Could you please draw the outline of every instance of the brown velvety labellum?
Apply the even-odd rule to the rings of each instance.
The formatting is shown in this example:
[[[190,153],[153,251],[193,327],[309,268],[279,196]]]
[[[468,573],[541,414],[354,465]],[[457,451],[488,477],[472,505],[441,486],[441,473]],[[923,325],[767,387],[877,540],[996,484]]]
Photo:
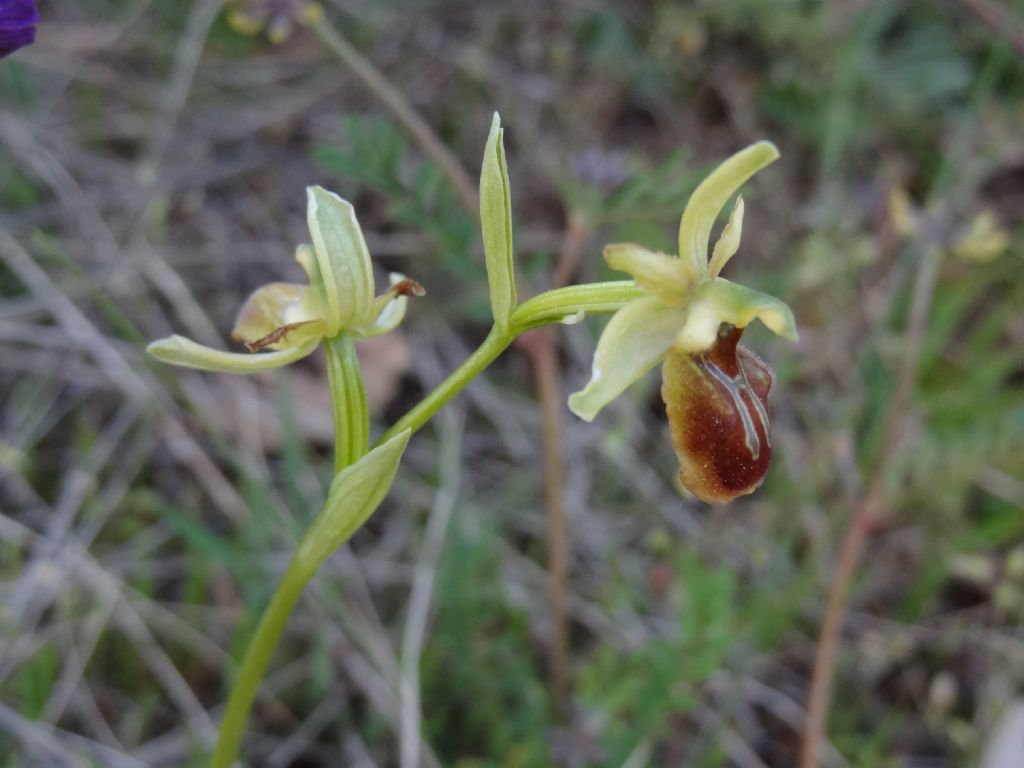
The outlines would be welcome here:
[[[767,400],[774,378],[771,368],[750,351],[738,345],[743,330],[723,323],[715,344],[703,354],[689,354],[673,350],[667,356],[663,369],[662,395],[666,405],[674,446],[680,464],[679,479],[698,498],[711,503],[722,503],[752,492],[761,484],[772,456]]]

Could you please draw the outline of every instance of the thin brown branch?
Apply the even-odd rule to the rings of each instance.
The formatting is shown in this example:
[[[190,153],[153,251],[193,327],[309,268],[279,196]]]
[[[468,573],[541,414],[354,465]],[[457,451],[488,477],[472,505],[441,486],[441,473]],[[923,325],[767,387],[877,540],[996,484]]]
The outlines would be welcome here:
[[[548,595],[552,630],[548,662],[551,681],[551,693],[555,715],[560,719],[568,714],[568,624],[566,607],[568,587],[568,545],[563,494],[564,476],[562,436],[563,432],[562,411],[563,390],[556,335],[553,327],[544,327],[521,337],[521,346],[530,358],[536,391],[542,414],[542,444],[548,571]],[[552,288],[564,287],[569,281],[585,246],[589,233],[582,218],[570,213],[558,259],[552,273]]]
[[[896,387],[888,409],[885,433],[872,470],[872,479],[868,490],[856,507],[841,544],[829,591],[815,654],[799,768],[818,768],[820,749],[826,735],[833,674],[843,617],[851,583],[861,561],[867,537],[888,516],[888,501],[885,493],[887,469],[900,450],[907,412],[912,394],[938,270],[940,252],[935,246],[925,246],[916,271],[910,315]]]

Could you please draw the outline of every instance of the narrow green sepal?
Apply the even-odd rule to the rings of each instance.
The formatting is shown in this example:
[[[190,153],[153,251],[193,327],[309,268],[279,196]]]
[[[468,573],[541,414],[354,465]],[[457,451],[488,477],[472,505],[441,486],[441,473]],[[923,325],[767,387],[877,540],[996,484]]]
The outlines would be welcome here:
[[[153,342],[147,346],[146,352],[162,362],[201,370],[242,374],[250,374],[282,367],[305,357],[312,353],[319,344],[319,338],[310,339],[296,346],[278,351],[266,353],[232,353],[205,346],[179,335],[173,335]]]

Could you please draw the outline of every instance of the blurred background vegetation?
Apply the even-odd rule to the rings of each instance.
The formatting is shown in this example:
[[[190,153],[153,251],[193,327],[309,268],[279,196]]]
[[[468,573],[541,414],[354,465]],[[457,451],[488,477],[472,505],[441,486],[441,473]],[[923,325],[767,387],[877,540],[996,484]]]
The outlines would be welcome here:
[[[872,533],[844,618],[824,766],[977,766],[1001,717],[1024,692],[1024,41],[1024,4],[1009,5],[1001,22],[986,2],[752,0],[515,2],[332,0],[326,15],[408,100],[475,177],[493,110],[504,118],[523,295],[545,289],[572,220],[585,238],[576,281],[612,278],[599,255],[604,242],[630,240],[670,251],[686,195],[717,161],[760,137],[777,142],[783,158],[747,185],[744,244],[728,275],[789,302],[802,333],[796,346],[753,328],[745,340],[776,366],[774,465],[761,491],[716,510],[682,496],[654,375],[589,424],[564,418],[564,495],[569,527],[570,705],[559,720],[550,697],[539,412],[525,354],[513,349],[411,442],[397,486],[369,526],[330,562],[300,605],[257,701],[244,749],[249,764],[288,767],[398,765],[401,668],[419,669],[426,766],[794,766],[798,752],[815,643],[840,539],[871,478],[881,478],[887,515]],[[362,83],[301,26],[279,45],[235,31],[219,1],[44,0],[38,44],[0,63],[0,766],[203,765],[238,657],[330,475],[330,415],[320,359],[252,380],[166,369],[143,357],[145,341],[176,331],[222,347],[240,302],[256,285],[300,278],[291,254],[305,233],[304,186],[318,182],[354,201],[377,264],[412,275],[427,288],[400,331],[362,348],[378,429],[400,415],[480,342],[488,328],[487,292],[476,225],[443,175]],[[566,393],[586,381],[600,318],[557,332]],[[422,641],[409,626],[414,580],[434,577]],[[889,407],[907,358],[913,387],[896,414]],[[906,332],[915,311],[926,320],[920,339]],[[899,418],[895,444],[884,433]]]

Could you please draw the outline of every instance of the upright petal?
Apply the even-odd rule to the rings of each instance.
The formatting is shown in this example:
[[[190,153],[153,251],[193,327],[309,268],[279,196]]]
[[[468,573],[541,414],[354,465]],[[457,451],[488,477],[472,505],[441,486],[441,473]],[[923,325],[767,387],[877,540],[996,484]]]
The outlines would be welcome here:
[[[738,196],[732,212],[720,236],[713,249],[712,256],[708,266],[708,276],[717,277],[722,269],[737,251],[741,240],[744,211],[744,205],[742,196]]]
[[[641,246],[630,243],[622,243],[605,246],[603,253],[605,260],[612,269],[625,272],[632,276],[636,285],[647,293],[660,297],[665,303],[678,303],[685,297],[695,278],[695,274],[689,264],[677,257],[658,252],[653,252]]]
[[[604,406],[656,365],[668,352],[686,316],[685,308],[667,305],[658,297],[645,297],[629,303],[612,317],[601,336],[595,352],[591,380],[584,389],[571,395],[568,402],[570,409],[583,420],[591,421]]]
[[[770,142],[760,141],[737,153],[725,161],[700,184],[690,198],[680,221],[679,236],[679,254],[682,259],[689,262],[701,275],[705,272],[708,262],[708,250],[711,230],[719,213],[725,204],[746,180],[779,157],[778,149]]]
[[[337,195],[317,186],[308,189],[308,221],[317,263],[324,280],[325,296],[327,307],[326,336],[335,336],[341,329],[360,326],[366,322],[375,291],[370,256],[352,205]]]
[[[249,374],[272,369],[284,366],[307,356],[315,350],[319,343],[318,339],[309,340],[297,346],[277,352],[254,354],[231,353],[205,346],[178,335],[174,335],[153,342],[147,346],[147,352],[163,362],[201,370],[243,374]]]
[[[786,304],[777,298],[748,288],[721,278],[716,278],[703,284],[697,289],[688,305],[689,311],[685,322],[676,339],[675,347],[681,351],[691,353],[702,352],[714,345],[721,323],[727,323],[742,329],[755,319],[759,319],[774,333],[794,341],[799,337],[792,312]]]

